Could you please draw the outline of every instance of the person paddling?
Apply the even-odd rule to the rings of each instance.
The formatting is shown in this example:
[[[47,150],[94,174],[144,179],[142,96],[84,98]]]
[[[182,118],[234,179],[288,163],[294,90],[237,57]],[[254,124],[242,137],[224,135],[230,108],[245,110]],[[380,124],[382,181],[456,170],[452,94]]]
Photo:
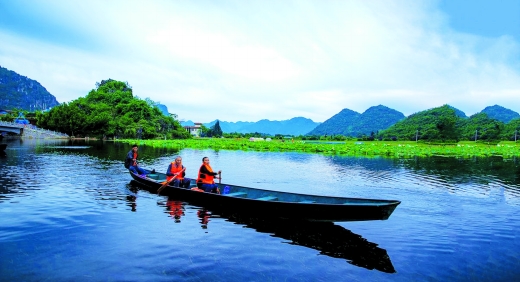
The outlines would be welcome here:
[[[173,186],[177,187],[188,188],[189,188],[191,180],[192,179],[186,178],[184,177],[185,175],[186,166],[185,168],[182,163],[182,158],[179,156],[177,156],[174,162],[170,163],[166,172],[167,178],[167,182],[173,182]]]
[[[198,173],[197,184],[198,188],[203,190],[206,192],[216,193],[220,193],[217,185],[214,181],[215,178],[220,179],[221,170],[214,172],[210,165],[210,161],[208,157],[204,157],[202,160],[202,164],[200,168]]]

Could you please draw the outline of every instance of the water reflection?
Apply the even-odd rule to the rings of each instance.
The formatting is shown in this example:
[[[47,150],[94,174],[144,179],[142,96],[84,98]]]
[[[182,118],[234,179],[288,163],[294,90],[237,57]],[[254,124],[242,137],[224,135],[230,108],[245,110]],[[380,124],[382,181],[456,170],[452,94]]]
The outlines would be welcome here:
[[[130,207],[132,212],[136,212],[137,210],[137,204],[136,200],[137,200],[136,194],[138,191],[138,190],[135,186],[129,185],[126,186],[126,187],[132,194],[126,196],[127,207],[128,206]]]
[[[377,270],[388,273],[394,273],[396,272],[388,255],[386,250],[379,247],[376,243],[370,242],[361,236],[331,222],[318,222],[300,221],[272,218],[265,218],[253,217],[237,213],[213,213],[204,208],[200,208],[197,212],[197,216],[203,229],[207,229],[211,218],[223,218],[230,222],[243,225],[246,227],[254,229],[259,232],[271,234],[272,236],[289,240],[289,244],[302,246],[314,249],[325,255],[336,258],[346,259],[350,264],[372,270]],[[180,219],[184,214],[184,203],[174,198],[170,197],[165,205],[166,210],[171,217],[175,219],[175,222],[180,223]]]
[[[202,229],[206,229],[208,228],[208,224],[210,220],[211,217],[215,217],[210,211],[204,208],[197,210],[197,215],[199,219]]]
[[[357,167],[361,168],[365,171],[374,173],[374,177],[384,175],[383,171],[395,171],[396,168],[403,168],[424,175],[441,175],[446,178],[458,182],[465,182],[472,177],[485,175],[495,177],[511,184],[520,184],[518,176],[520,173],[520,167],[517,158],[505,159],[499,156],[463,158],[435,156],[427,157],[416,157],[407,159],[389,158],[368,158],[346,157],[335,156],[330,158],[330,162],[338,171],[345,167]]]
[[[30,148],[31,153],[44,154],[73,155],[83,155],[92,157],[101,160],[111,162],[118,162],[122,163],[127,152],[131,149],[130,145],[120,142],[88,140],[50,139],[20,139],[18,140],[11,140],[8,147],[12,151],[26,151]],[[178,153],[178,149],[164,148],[157,148],[142,145],[140,148],[140,155],[141,161],[145,163],[150,162],[165,155],[171,155]]]
[[[519,170],[517,164],[516,157],[511,160],[496,156],[487,157],[483,158],[479,157],[468,158],[440,157],[433,156],[428,158],[415,158],[402,161],[403,167],[414,171],[428,174],[437,175],[442,175],[451,180],[464,182],[472,178],[482,176],[492,176],[502,180],[508,184],[520,184],[517,177]]]
[[[488,195],[494,192],[495,187],[501,191],[503,199],[517,201],[520,197],[520,166],[517,158],[505,159],[499,156],[464,158],[435,156],[429,157],[418,157],[406,159],[368,158],[341,157],[335,156],[328,159],[330,169],[336,173],[331,175],[349,175],[353,177],[351,181],[365,181],[374,185],[391,186],[396,182],[411,188],[426,189],[444,190],[451,193],[461,193],[477,195]]]
[[[174,220],[176,223],[180,223],[181,221],[181,217],[184,216],[184,207],[182,202],[180,201],[167,199],[169,200],[166,202],[167,210],[168,210],[170,215]]]

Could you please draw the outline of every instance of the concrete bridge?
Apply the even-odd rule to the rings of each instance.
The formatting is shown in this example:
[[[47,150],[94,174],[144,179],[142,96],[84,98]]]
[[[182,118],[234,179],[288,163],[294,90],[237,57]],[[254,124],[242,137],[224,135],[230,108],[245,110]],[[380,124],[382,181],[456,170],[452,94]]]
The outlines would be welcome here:
[[[11,132],[16,134],[23,135],[23,133],[24,125],[7,122],[0,122],[0,132]]]
[[[65,134],[58,132],[42,129],[30,124],[26,125],[24,124],[20,124],[9,122],[0,121],[0,132],[11,132],[19,135],[23,137],[33,138],[37,139],[44,138],[69,138],[68,134]]]

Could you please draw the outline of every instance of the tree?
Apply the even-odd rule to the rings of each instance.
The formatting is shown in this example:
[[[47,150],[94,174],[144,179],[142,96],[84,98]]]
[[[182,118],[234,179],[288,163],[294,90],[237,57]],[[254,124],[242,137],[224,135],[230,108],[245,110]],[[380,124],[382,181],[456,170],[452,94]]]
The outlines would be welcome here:
[[[211,137],[211,129],[205,126],[206,125],[201,125],[201,135],[199,136],[204,137]]]
[[[498,140],[505,125],[500,121],[493,119],[489,118],[486,113],[478,113],[471,116],[466,120],[461,123],[461,133],[462,140],[475,140],[475,134],[478,140],[485,140],[487,141]]]
[[[208,133],[208,137],[222,137],[223,135],[223,133],[220,127],[219,120],[217,120],[215,124],[211,127]]]
[[[515,141],[516,136],[516,140],[520,140],[520,118],[516,118],[507,123],[504,127],[500,135],[500,139],[503,140],[508,140]]]
[[[125,82],[108,79],[96,84],[97,88],[90,91],[86,97],[81,97],[69,103],[65,103],[37,116],[37,126],[77,136],[84,136],[99,137],[106,136],[149,139],[154,138],[188,138],[192,136],[182,128],[181,124],[172,117],[163,115],[154,102],[149,99],[143,100],[133,96],[131,87]]]

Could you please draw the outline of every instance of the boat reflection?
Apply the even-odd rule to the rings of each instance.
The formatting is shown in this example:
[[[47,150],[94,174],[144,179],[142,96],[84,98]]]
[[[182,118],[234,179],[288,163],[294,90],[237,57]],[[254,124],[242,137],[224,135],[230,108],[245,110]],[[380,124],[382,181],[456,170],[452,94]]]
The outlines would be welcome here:
[[[396,272],[388,255],[386,250],[343,227],[330,222],[295,221],[286,219],[253,217],[237,213],[213,213],[204,208],[200,208],[197,213],[202,229],[207,229],[211,218],[223,218],[228,221],[254,229],[259,232],[271,234],[272,236],[290,240],[290,244],[302,246],[314,249],[325,255],[336,258],[346,259],[350,264],[372,270],[376,270],[387,273],[394,273]],[[185,203],[170,197],[166,203],[166,209],[168,213],[176,222],[180,222],[181,217],[184,216],[184,207]]]

